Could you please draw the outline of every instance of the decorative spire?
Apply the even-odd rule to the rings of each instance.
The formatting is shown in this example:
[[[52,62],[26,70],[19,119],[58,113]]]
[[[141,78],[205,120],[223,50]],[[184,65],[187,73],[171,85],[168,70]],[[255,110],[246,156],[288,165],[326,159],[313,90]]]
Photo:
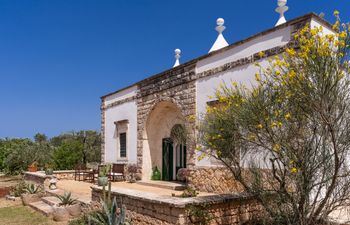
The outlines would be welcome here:
[[[277,22],[275,26],[277,26],[285,23],[286,21],[285,16],[284,18],[284,13],[289,9],[287,5],[286,7],[287,1],[288,0],[278,0],[278,7],[276,8],[276,12],[280,14],[279,20]]]
[[[213,51],[215,51],[224,47],[228,46],[228,44],[223,35],[222,36],[222,32],[227,28],[224,25],[224,19],[222,18],[218,18],[216,22],[217,22],[217,25],[216,30],[219,34],[215,42],[209,51],[209,53]]]
[[[176,60],[174,65],[173,68],[180,65],[180,64],[179,60],[181,56],[180,57],[181,51],[180,49],[175,49],[174,53],[175,51],[175,58]]]

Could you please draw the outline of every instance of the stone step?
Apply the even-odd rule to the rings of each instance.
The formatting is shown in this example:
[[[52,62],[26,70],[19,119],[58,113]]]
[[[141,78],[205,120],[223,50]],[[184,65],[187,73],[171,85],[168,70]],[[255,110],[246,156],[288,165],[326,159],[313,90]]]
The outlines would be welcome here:
[[[33,202],[29,204],[30,207],[39,212],[49,217],[50,216],[52,215],[53,211],[53,207],[50,205],[42,201],[37,201],[39,202]]]
[[[72,198],[75,199],[79,202],[85,205],[89,205],[91,202],[91,196],[85,196],[74,193],[72,193]],[[57,190],[47,190],[46,193],[52,197],[55,197],[60,195],[64,195],[65,191],[60,189],[55,189]]]
[[[61,202],[57,197],[53,196],[48,196],[50,197],[43,197],[42,200],[43,202],[51,206],[55,206],[59,205],[60,201]]]
[[[181,191],[185,189],[186,187],[183,183],[177,182],[160,181],[156,181],[150,180],[152,181],[138,181],[137,183],[141,185],[149,186],[154,187],[168,189],[177,191]]]

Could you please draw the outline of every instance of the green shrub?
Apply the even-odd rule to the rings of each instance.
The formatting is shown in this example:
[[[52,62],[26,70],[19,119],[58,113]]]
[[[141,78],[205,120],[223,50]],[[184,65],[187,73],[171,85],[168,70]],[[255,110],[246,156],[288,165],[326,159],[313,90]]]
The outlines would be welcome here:
[[[22,196],[20,195],[26,193],[26,191],[27,185],[23,179],[18,183],[18,184],[11,189],[10,194],[11,195],[17,197]]]
[[[63,143],[63,144],[56,149],[54,151],[53,156],[53,160],[55,165],[55,169],[59,170],[74,169],[75,166],[82,161],[82,156],[83,144],[76,140],[68,140],[64,142]]]

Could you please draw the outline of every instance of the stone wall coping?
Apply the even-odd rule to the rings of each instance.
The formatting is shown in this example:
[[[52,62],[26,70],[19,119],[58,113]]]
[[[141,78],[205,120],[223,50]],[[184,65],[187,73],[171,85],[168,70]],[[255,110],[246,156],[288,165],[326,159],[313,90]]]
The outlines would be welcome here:
[[[44,171],[40,171],[34,172],[25,171],[24,173],[23,171],[23,174],[28,175],[39,177],[43,178],[47,178],[49,176],[47,175],[46,175]]]
[[[148,201],[152,203],[167,205],[171,207],[180,208],[184,208],[189,205],[197,205],[205,203],[213,204],[228,203],[233,203],[237,202],[253,200],[253,197],[248,195],[244,193],[220,194],[216,194],[205,196],[201,196],[189,198],[185,198],[168,196],[163,196],[158,194],[141,191],[127,189],[125,188],[120,188],[112,187],[111,190],[112,194],[123,196],[125,196],[132,199],[144,201]],[[103,188],[95,185],[91,187],[92,191],[101,192]]]
[[[74,170],[57,170],[52,172],[55,174],[69,173],[73,173],[76,171]]]
[[[47,175],[46,176],[45,171],[41,171],[33,172],[26,171],[22,173],[24,174],[38,177],[45,178],[49,178],[53,175]],[[53,174],[70,174],[75,172],[75,170],[59,170],[57,171],[53,171]]]

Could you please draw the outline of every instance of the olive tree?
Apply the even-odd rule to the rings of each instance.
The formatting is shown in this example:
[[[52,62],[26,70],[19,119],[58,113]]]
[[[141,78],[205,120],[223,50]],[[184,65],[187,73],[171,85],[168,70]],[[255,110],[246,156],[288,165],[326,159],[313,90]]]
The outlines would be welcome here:
[[[258,64],[259,72],[255,75],[256,83],[250,88],[235,83],[222,85],[216,92],[215,96],[219,103],[208,107],[206,114],[201,122],[199,131],[201,143],[197,149],[220,161],[232,174],[244,191],[255,196],[268,215],[264,222],[268,224],[279,224],[300,225],[323,224],[332,212],[350,204],[350,166],[349,162],[350,144],[350,98],[349,43],[349,24],[342,24],[336,11],[337,20],[333,27],[334,33],[327,33],[320,27],[305,26],[294,37],[298,47],[289,48],[281,55],[269,60],[269,66],[263,67]]]

